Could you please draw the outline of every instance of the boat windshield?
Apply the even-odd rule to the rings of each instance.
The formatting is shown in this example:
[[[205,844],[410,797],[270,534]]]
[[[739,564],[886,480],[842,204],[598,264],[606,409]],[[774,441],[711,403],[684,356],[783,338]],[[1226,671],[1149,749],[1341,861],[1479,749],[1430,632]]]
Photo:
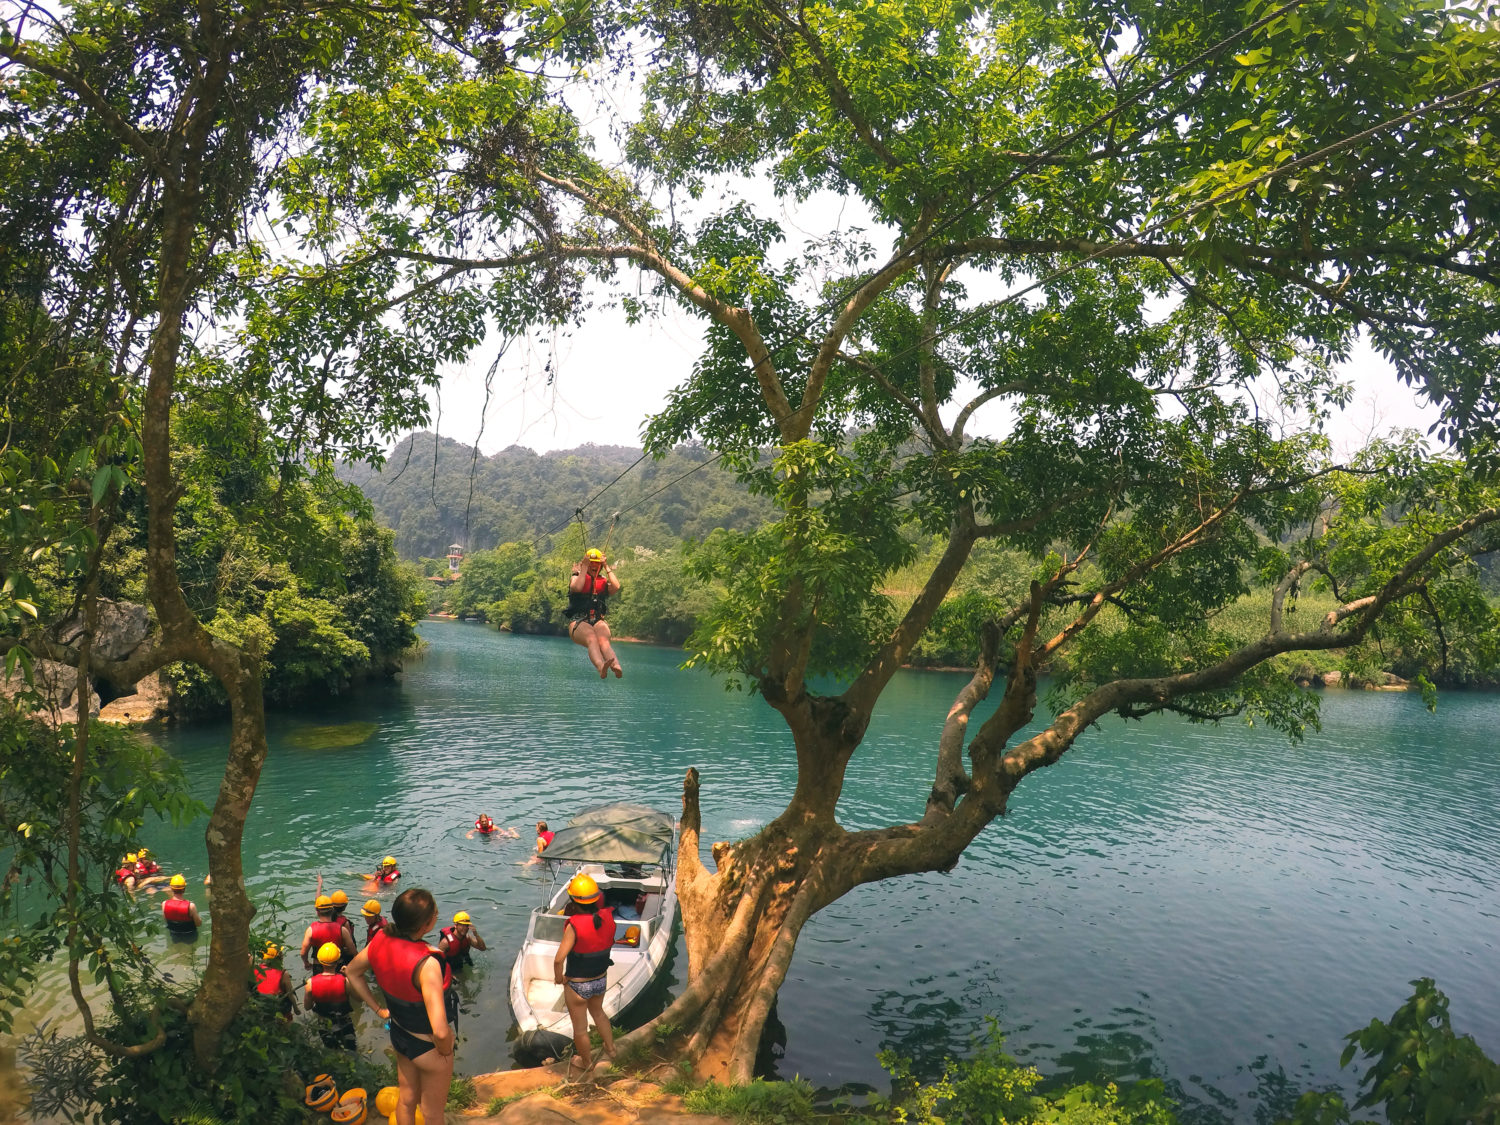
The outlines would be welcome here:
[[[533,917],[532,936],[537,940],[553,942],[561,942],[565,932],[567,920],[563,915],[537,912]],[[616,919],[615,938],[617,944],[635,945],[639,943],[643,927],[649,925],[638,920],[630,919]]]
[[[640,804],[617,802],[584,810],[559,829],[542,856],[548,863],[575,864],[594,863],[598,864],[669,867],[674,839],[674,822],[670,814]]]

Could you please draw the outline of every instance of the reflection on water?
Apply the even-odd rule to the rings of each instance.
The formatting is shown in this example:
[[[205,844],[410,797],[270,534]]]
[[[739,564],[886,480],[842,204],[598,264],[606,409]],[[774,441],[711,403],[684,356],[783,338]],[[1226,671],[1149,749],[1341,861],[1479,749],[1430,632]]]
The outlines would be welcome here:
[[[1336,1066],[1343,1034],[1397,1008],[1415,977],[1432,975],[1452,999],[1455,1026],[1500,1056],[1496,841],[1500,836],[1500,775],[1491,749],[1500,703],[1491,696],[1443,696],[1436,717],[1405,694],[1328,693],[1322,732],[1296,748],[1260,729],[1104,721],[1057,765],[1026,780],[1005,817],[980,835],[953,873],[912,876],[854,890],[807,923],[777,1007],[779,1023],[765,1061],[783,1076],[801,1075],[825,1090],[887,1088],[875,1054],[884,1047],[915,1059],[917,1073],[932,1078],[997,1017],[1014,1056],[1064,1078],[1160,1076],[1187,1103],[1190,1122],[1262,1122],[1295,1091],[1333,1083],[1352,1093],[1355,1075]],[[566,639],[513,637],[466,624],[426,623],[427,652],[394,688],[384,687],[270,721],[271,750],[245,836],[247,885],[257,901],[284,894],[287,926],[300,941],[318,878],[360,900],[358,878],[387,853],[398,857],[406,886],[429,886],[445,915],[467,909],[490,946],[467,981],[458,1068],[468,1074],[509,1065],[507,971],[547,880],[529,859],[532,823],[621,797],[676,811],[686,767],[702,769],[703,841],[741,838],[779,813],[792,792],[794,763],[784,723],[762,702],[680,669],[681,653],[630,645],[624,680],[600,682]],[[894,680],[850,769],[840,819],[854,829],[920,817],[942,718],[964,676],[910,672]],[[222,770],[226,728],[208,725],[170,732],[164,742],[183,760],[196,796],[211,802]],[[202,824],[146,834],[165,867],[187,873],[201,909]],[[69,1010],[58,978],[41,991],[26,1017],[43,1018]],[[521,832],[516,840],[466,837],[480,811]],[[360,1042],[374,1047],[381,1032],[364,1020]],[[142,896],[141,910],[160,913],[160,897]],[[680,947],[673,980],[687,978]]]

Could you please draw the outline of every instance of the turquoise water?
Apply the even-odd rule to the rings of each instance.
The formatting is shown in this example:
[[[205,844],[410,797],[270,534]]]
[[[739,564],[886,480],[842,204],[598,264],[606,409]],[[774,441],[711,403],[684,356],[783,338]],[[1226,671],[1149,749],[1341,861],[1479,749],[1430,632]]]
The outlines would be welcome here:
[[[780,999],[776,1074],[800,1074],[823,1088],[885,1087],[875,1052],[894,1047],[930,1073],[996,1016],[1013,1051],[1051,1073],[1165,1077],[1200,1121],[1258,1121],[1290,1090],[1354,1080],[1336,1067],[1344,1033],[1398,1007],[1414,977],[1432,975],[1452,999],[1455,1024],[1500,1057],[1499,771],[1495,759],[1500,698],[1446,694],[1435,717],[1407,694],[1331,693],[1324,698],[1324,731],[1298,747],[1258,729],[1108,721],[1086,735],[1059,765],[1030,777],[953,873],[910,877],[857,889],[809,923]],[[544,883],[528,859],[532,824],[608,798],[638,798],[675,811],[687,766],[703,771],[704,841],[744,836],[782,808],[793,786],[790,738],[766,704],[679,668],[679,652],[622,645],[626,679],[601,683],[567,641],[502,635],[480,626],[428,621],[421,630],[430,647],[396,684],[271,724],[271,751],[244,841],[251,895],[284,894],[299,942],[318,874],[362,900],[358,879],[386,852],[398,856],[408,886],[430,887],[446,914],[466,908],[492,948],[466,983],[459,1070],[472,1073],[509,1066],[507,970]],[[939,725],[964,676],[905,672],[893,682],[850,774],[840,814],[848,827],[873,827],[921,814]],[[172,730],[162,741],[184,761],[197,794],[211,801],[221,771],[225,727]],[[184,869],[197,884],[205,868],[200,826],[147,836],[168,871]],[[479,811],[521,831],[521,840],[465,839]],[[63,1011],[63,997],[43,994],[34,1014]],[[381,1040],[367,1020],[361,1042]]]

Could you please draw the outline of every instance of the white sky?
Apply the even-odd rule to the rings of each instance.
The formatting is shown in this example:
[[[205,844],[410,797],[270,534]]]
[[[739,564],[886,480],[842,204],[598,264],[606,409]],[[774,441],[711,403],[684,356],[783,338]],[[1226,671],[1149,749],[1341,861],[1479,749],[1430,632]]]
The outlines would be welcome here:
[[[665,405],[669,391],[686,380],[701,349],[704,320],[671,302],[646,321],[632,327],[614,302],[602,297],[582,327],[566,335],[515,343],[494,373],[486,408],[485,381],[493,362],[496,343],[447,375],[441,391],[441,419],[434,399],[434,428],[489,455],[515,443],[542,452],[592,444],[637,446],[647,417]],[[674,213],[684,222],[723,210],[733,199],[746,199],[759,215],[774,217],[784,230],[783,254],[799,254],[808,240],[858,228],[878,247],[886,239],[861,202],[822,192],[801,203],[776,197],[766,179],[735,179],[695,204],[677,199]],[[1389,365],[1362,343],[1339,375],[1355,387],[1348,410],[1335,413],[1327,425],[1336,456],[1343,456],[1393,428],[1427,429],[1437,418],[1437,409],[1399,381]],[[565,97],[594,141],[597,157],[619,161],[618,129],[638,109],[640,91],[621,77],[565,84]],[[981,408],[965,430],[971,436],[997,436],[1010,417],[1003,402]],[[971,270],[964,278],[972,301],[1003,297],[992,277],[976,277]],[[632,269],[621,269],[621,278],[637,276]]]

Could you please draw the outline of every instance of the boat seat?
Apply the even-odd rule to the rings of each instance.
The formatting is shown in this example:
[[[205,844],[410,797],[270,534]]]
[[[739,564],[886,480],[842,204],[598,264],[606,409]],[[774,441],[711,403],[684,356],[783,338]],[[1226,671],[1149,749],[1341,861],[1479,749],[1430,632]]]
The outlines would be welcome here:
[[[562,995],[563,986],[555,983],[549,979],[533,978],[526,985],[526,999],[533,1009],[539,1011],[566,1011],[565,1004]]]

